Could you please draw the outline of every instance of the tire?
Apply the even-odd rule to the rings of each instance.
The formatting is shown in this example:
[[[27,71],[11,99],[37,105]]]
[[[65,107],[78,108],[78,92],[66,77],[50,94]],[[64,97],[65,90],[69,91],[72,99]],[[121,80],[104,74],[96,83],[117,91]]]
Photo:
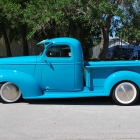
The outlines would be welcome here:
[[[134,83],[128,82],[122,82],[118,84],[117,84],[114,89],[112,94],[112,98],[116,104],[121,105],[130,105],[134,104],[137,100],[139,96],[139,92],[138,88]]]
[[[22,95],[20,89],[14,84],[10,82],[8,82],[4,83],[1,87],[0,91],[0,95],[2,102],[8,103],[12,103],[17,102],[20,100]]]

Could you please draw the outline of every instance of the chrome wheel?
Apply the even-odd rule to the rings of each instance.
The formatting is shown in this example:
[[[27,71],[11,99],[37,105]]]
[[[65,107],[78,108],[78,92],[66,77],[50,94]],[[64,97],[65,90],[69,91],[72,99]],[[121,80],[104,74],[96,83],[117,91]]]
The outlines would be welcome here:
[[[115,89],[113,95],[113,97],[114,101],[118,103],[118,104],[127,105],[134,103],[136,101],[138,97],[138,92],[137,87],[133,84],[129,82],[123,82],[119,84],[118,84]]]
[[[1,98],[4,102],[9,102],[10,103],[18,101],[21,97],[21,92],[19,88],[14,84],[10,82],[6,82],[8,83],[3,84],[1,88],[0,94]]]

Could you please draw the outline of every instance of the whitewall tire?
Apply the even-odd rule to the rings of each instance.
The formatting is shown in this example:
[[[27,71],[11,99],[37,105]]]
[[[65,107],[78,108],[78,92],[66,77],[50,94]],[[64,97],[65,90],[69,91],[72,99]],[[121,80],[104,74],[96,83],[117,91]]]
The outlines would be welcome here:
[[[128,82],[122,82],[116,85],[114,89],[112,94],[112,98],[114,101],[116,103],[120,105],[129,105],[134,104],[137,100],[139,96],[139,91],[137,86],[133,83],[126,81]]]
[[[21,92],[19,88],[14,84],[10,82],[7,82],[3,84],[0,91],[0,96],[3,102],[9,103],[13,103],[19,101],[21,98]]]

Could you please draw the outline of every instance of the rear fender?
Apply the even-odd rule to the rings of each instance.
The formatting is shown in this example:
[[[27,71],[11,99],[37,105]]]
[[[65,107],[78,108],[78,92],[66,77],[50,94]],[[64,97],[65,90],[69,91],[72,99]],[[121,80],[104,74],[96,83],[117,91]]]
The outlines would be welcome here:
[[[111,93],[111,91],[116,84],[122,81],[129,81],[135,83],[139,88],[140,86],[140,74],[135,72],[129,71],[119,71],[117,72],[116,72],[110,75],[106,80],[104,86],[104,91],[105,95],[109,96]]]
[[[26,73],[20,71],[14,70],[1,70],[0,73],[0,81],[1,83],[6,82],[11,82],[18,86],[22,93],[22,97],[24,98],[25,97],[29,97],[38,96],[42,95],[42,91],[39,85],[32,76]]]

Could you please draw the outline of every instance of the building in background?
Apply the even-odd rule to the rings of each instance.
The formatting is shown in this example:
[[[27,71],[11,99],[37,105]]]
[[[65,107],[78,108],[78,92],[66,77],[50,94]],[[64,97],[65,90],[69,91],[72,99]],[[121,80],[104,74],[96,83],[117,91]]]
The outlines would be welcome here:
[[[121,51],[122,48],[124,47],[125,50],[129,50],[130,48],[130,53],[132,51],[133,47],[134,46],[129,46],[131,45],[127,42],[123,40],[118,37],[113,37],[115,38],[110,38],[109,41],[108,54],[107,52],[108,57],[110,54],[110,58],[112,56],[114,51],[116,50],[114,49],[119,49]],[[98,59],[99,54],[100,52],[101,44],[100,44],[97,46],[93,47],[89,49],[89,55],[90,59]],[[119,55],[122,55],[120,53],[119,51]]]

